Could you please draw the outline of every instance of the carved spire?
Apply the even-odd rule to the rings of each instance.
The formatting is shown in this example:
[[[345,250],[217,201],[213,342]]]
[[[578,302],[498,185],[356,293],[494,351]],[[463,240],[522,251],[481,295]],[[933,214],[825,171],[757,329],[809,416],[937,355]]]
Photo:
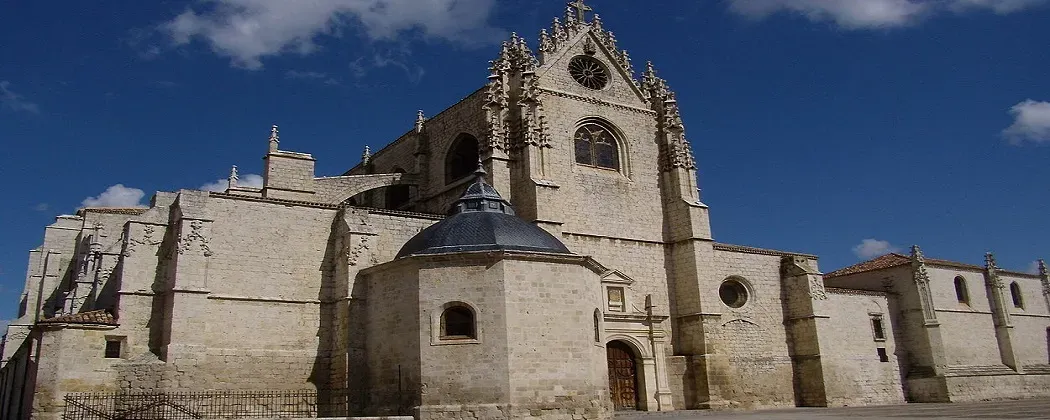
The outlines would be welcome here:
[[[913,269],[913,274],[914,280],[917,284],[924,285],[928,284],[929,280],[929,276],[925,264],[925,259],[923,253],[918,245],[913,245],[911,248],[911,252],[910,256]]]
[[[423,133],[425,130],[425,124],[426,120],[424,112],[421,110],[419,110],[416,118],[415,125],[415,129],[417,133]]]
[[[1043,259],[1038,259],[1038,269],[1043,291],[1044,296],[1047,301],[1048,308],[1050,305],[1050,274],[1045,263]]]
[[[269,140],[269,151],[273,152],[278,150],[280,140],[279,137],[279,131],[277,125],[273,125],[271,129]]]
[[[366,145],[363,152],[362,157],[362,165],[368,166],[371,162],[372,154],[369,146]]]
[[[231,171],[228,180],[228,189],[232,189],[237,187],[237,182],[239,179],[238,173],[236,164],[231,167]]]
[[[925,324],[930,325],[937,324],[937,320],[931,292],[929,288],[929,275],[925,265],[925,259],[921,250],[918,245],[913,245],[911,249],[911,263],[913,271],[913,280],[917,287],[920,299],[920,305],[923,311]]]
[[[988,281],[995,287],[1000,288],[1005,287],[998,274],[998,267],[994,256],[992,252],[987,252],[985,255],[985,269]]]

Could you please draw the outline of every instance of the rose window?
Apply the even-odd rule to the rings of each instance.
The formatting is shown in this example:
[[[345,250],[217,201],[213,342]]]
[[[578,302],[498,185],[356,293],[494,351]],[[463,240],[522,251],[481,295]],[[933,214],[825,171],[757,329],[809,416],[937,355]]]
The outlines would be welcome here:
[[[569,64],[569,71],[571,76],[580,84],[591,89],[599,90],[605,87],[609,81],[609,76],[605,66],[598,60],[592,57],[586,56],[577,56],[572,59]]]

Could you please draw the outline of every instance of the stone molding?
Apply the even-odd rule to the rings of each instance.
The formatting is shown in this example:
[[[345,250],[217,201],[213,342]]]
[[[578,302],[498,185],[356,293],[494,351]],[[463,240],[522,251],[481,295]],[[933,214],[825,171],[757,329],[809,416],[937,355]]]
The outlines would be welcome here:
[[[633,112],[644,114],[655,118],[658,114],[650,109],[624,104],[607,101],[592,97],[583,96],[568,92],[544,87],[537,88],[541,92],[565,98],[593,104],[602,105]]]

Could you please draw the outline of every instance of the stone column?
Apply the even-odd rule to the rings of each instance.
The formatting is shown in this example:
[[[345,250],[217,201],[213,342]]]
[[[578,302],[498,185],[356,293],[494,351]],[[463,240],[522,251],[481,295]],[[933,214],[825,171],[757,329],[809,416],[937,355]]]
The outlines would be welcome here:
[[[820,331],[827,331],[834,327],[830,324],[830,318],[822,309],[828,298],[824,285],[822,275],[810,259],[802,256],[783,256],[781,263],[781,279],[784,290],[786,314],[785,324],[792,339],[788,346],[795,372],[795,381],[799,389],[797,397],[801,406],[824,407],[828,404],[825,373],[823,367]]]
[[[923,315],[923,327],[925,331],[924,337],[926,338],[930,350],[928,367],[932,369],[935,376],[944,376],[947,364],[944,352],[943,340],[929,285],[929,276],[925,266],[925,259],[919,246],[915,245],[911,251],[911,260],[913,279],[917,292],[921,311]]]
[[[330,336],[322,338],[322,342],[327,343],[331,358],[328,382],[332,389],[348,389],[351,412],[364,409],[367,386],[367,364],[365,358],[364,312],[365,291],[356,282],[359,271],[379,263],[377,252],[378,238],[376,230],[371,226],[367,210],[347,208],[340,213],[333,236],[340,251],[331,262],[334,286],[330,295],[322,298],[322,322],[331,323],[321,328]]]
[[[1019,373],[1023,373],[1023,369],[1014,350],[1013,327],[1009,311],[1010,305],[1005,290],[1006,286],[999,276],[993,253],[988,252],[985,257],[986,262],[984,276],[993,315],[996,336],[1001,358],[1003,364],[1013,369]]]

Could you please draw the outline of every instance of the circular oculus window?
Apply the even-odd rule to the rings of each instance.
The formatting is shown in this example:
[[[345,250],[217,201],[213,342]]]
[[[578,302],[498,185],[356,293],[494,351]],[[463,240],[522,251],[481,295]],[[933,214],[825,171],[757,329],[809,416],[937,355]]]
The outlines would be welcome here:
[[[577,56],[570,60],[569,67],[569,72],[576,82],[585,87],[596,90],[602,89],[609,84],[609,74],[605,66],[601,61],[589,56]]]
[[[734,279],[729,279],[724,281],[719,288],[719,296],[723,303],[731,308],[742,308],[747,302],[749,297],[747,287],[739,281]]]

